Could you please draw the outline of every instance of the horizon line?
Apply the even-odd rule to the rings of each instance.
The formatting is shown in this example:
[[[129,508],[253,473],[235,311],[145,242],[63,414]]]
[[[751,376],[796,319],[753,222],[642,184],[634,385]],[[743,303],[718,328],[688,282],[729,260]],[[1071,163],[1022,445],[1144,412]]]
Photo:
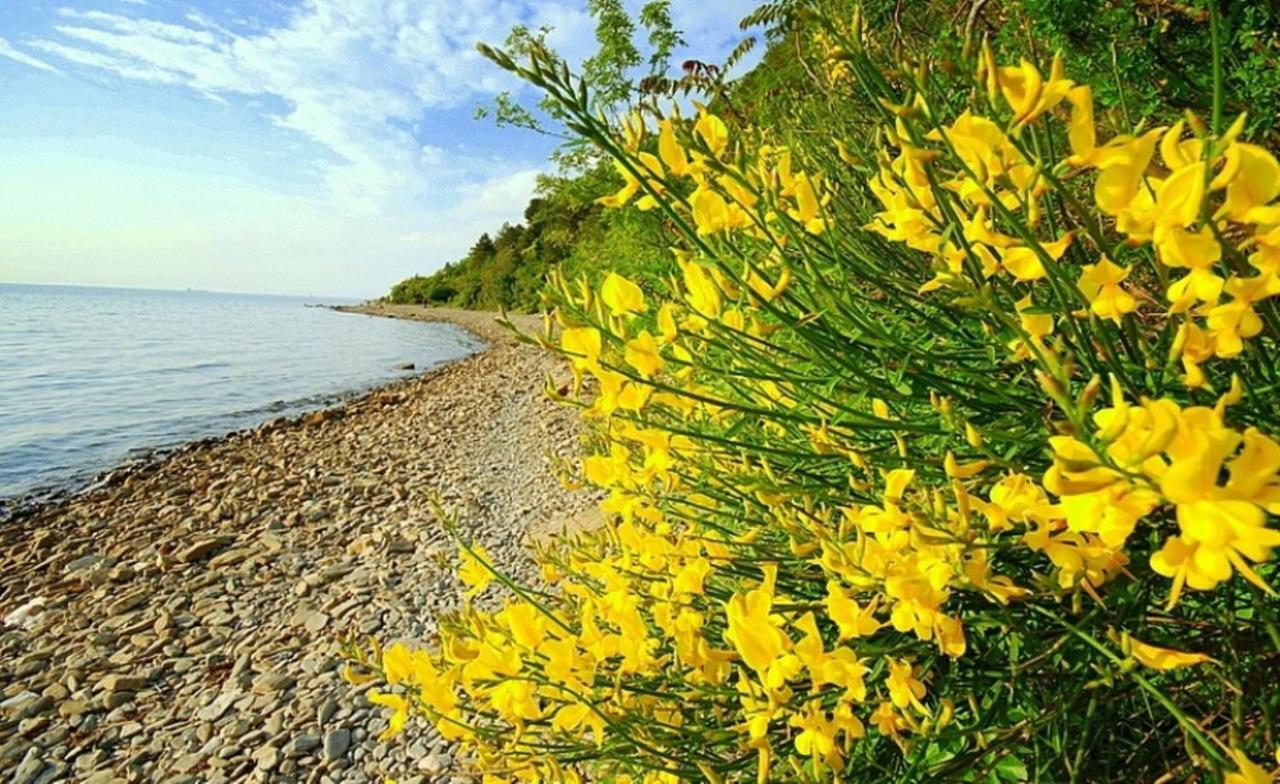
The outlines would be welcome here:
[[[31,281],[17,281],[0,279],[0,286],[27,286],[99,289],[180,293],[195,293],[269,297],[343,299],[354,299],[362,302],[372,298],[358,295],[328,295],[312,293],[306,294],[254,291],[211,289],[190,287],[184,288],[176,288],[130,284],[104,284]]]

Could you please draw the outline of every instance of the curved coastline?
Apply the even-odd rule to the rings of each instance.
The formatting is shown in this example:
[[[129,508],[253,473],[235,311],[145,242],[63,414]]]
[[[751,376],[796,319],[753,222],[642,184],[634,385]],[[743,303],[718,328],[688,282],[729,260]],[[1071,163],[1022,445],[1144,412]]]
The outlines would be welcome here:
[[[20,780],[149,781],[381,781],[387,774],[413,771],[425,781],[448,781],[454,764],[447,743],[427,734],[408,746],[375,742],[386,720],[337,677],[339,642],[349,636],[376,635],[380,640],[430,638],[437,614],[456,605],[456,585],[448,564],[452,547],[430,509],[436,500],[458,515],[460,526],[516,572],[525,569],[525,537],[591,516],[592,496],[567,492],[552,475],[548,463],[573,455],[578,437],[574,413],[542,396],[545,375],[566,381],[569,373],[542,350],[515,342],[487,313],[370,305],[345,312],[455,323],[485,342],[478,353],[358,395],[342,404],[187,445],[140,468],[126,467],[99,487],[28,510],[0,527],[0,778]]]
[[[486,349],[491,340],[502,338],[496,332],[476,323],[475,314],[449,311],[428,319],[411,319],[444,325],[455,335],[463,354],[455,357],[442,357],[410,368],[396,367],[403,372],[396,376],[387,375],[371,380],[350,379],[350,386],[310,394],[297,389],[287,390],[295,396],[261,402],[242,410],[211,410],[188,426],[161,439],[143,433],[131,446],[128,431],[122,431],[127,451],[92,464],[63,466],[57,473],[41,469],[40,483],[24,487],[16,492],[0,492],[0,527],[15,518],[28,516],[48,507],[69,502],[80,496],[117,484],[130,476],[153,469],[175,455],[215,444],[225,439],[250,433],[265,425],[284,426],[317,410],[340,408],[365,396],[432,372],[449,363]],[[339,313],[378,316],[378,304],[371,302],[353,306],[310,304],[303,306]],[[196,363],[191,366],[217,366],[221,363]],[[174,368],[172,372],[182,372],[190,368]]]

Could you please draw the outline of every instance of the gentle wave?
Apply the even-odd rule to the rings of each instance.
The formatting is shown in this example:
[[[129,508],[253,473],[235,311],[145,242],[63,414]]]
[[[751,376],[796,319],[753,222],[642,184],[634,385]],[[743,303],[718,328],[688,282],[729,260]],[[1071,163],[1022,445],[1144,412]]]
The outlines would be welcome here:
[[[197,440],[256,425],[273,418],[331,404],[344,397],[406,375],[398,366],[411,361],[419,371],[462,357],[479,348],[476,341],[457,327],[342,314],[299,298],[184,292],[0,284],[0,500],[60,488],[76,487],[117,464]]]

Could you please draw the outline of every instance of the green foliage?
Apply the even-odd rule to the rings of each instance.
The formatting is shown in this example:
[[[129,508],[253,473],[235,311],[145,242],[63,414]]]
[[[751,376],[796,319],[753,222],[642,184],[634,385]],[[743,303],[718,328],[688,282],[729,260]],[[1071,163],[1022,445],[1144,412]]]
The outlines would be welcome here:
[[[583,274],[593,281],[599,278],[603,269],[633,270],[639,279],[653,279],[669,267],[667,246],[661,241],[666,232],[657,214],[622,212],[604,213],[595,200],[616,188],[611,170],[599,165],[574,177],[545,177],[540,183],[537,194],[525,209],[523,224],[504,225],[494,236],[482,235],[465,257],[431,275],[411,277],[395,285],[387,298],[391,303],[442,305],[487,310],[531,311],[540,308],[542,291],[549,272],[561,268],[573,278]]]
[[[966,32],[988,36],[999,53],[1011,56],[1030,50],[1046,62],[1052,51],[1061,50],[1069,73],[1094,85],[1100,110],[1161,122],[1175,119],[1187,108],[1208,116],[1211,110],[1211,44],[1207,7],[1203,3],[1114,0],[1012,0],[1002,3],[943,0],[907,4],[891,0],[866,0],[860,4],[871,30],[886,31],[882,46],[905,48],[946,64],[958,58]],[[537,309],[545,275],[553,269],[597,279],[601,268],[617,269],[641,281],[657,282],[672,272],[657,215],[603,215],[592,201],[617,189],[617,176],[581,147],[557,153],[562,165],[581,170],[547,181],[527,210],[525,226],[502,228],[493,244],[508,250],[473,253],[433,275],[407,279],[392,289],[391,301],[441,303],[478,308]],[[758,66],[728,86],[696,75],[677,82],[661,81],[674,47],[684,42],[670,19],[669,1],[649,0],[637,18],[647,37],[649,74],[644,84],[711,93],[713,108],[734,126],[751,126],[818,157],[832,154],[790,134],[796,118],[825,112],[835,123],[877,116],[860,93],[826,94],[812,89],[811,75],[820,64],[818,54],[810,50],[815,16],[801,10],[821,6],[826,17],[849,19],[857,3],[847,0],[802,3],[792,0],[762,4],[743,24],[763,27],[769,44]],[[1228,116],[1248,110],[1250,135],[1273,146],[1280,141],[1280,7],[1268,2],[1221,2],[1224,43],[1224,82]],[[598,53],[586,63],[586,75],[599,105],[614,106],[633,94],[632,75],[644,60],[636,45],[637,28],[617,0],[591,0],[590,9],[597,21]],[[478,115],[494,117],[498,123],[549,132],[532,113],[505,92]],[[546,31],[516,28],[504,48],[522,57],[545,47]],[[554,102],[543,101],[541,114],[557,119]]]
[[[1202,2],[1136,3],[1129,0],[1021,0],[1008,18],[987,20],[995,37],[1011,51],[1025,47],[1029,38],[1040,42],[1043,47],[1065,51],[1068,70],[1097,85],[1099,100],[1120,108],[1134,118],[1146,116],[1164,120],[1190,108],[1208,117],[1213,93],[1210,68],[1212,48],[1207,7]],[[1229,101],[1225,110],[1232,115],[1247,111],[1251,117],[1250,130],[1274,143],[1280,114],[1280,6],[1262,2],[1219,2],[1224,34],[1224,85]],[[1008,24],[1014,15],[1027,21],[1025,26]]]
[[[595,87],[597,100],[604,105],[610,106],[623,102],[630,96],[632,84],[627,72],[642,63],[642,58],[634,43],[635,25],[619,0],[588,0],[587,5],[596,22],[596,36],[599,47],[598,52],[583,63],[583,75]]]
[[[670,57],[675,47],[685,43],[680,31],[676,30],[670,16],[670,0],[650,0],[640,11],[639,19],[646,31],[652,52],[649,58],[650,76],[659,76],[665,74],[670,66]]]

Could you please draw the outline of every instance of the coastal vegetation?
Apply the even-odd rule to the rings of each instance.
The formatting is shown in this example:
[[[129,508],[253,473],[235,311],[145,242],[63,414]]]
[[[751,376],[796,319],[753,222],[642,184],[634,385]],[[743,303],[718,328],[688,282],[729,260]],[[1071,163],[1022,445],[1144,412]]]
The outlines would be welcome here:
[[[466,608],[444,618],[428,647],[351,641],[346,675],[388,712],[388,740],[426,721],[491,781],[1170,781],[1270,782],[1280,761],[1280,695],[1270,682],[1280,663],[1280,614],[1273,549],[1280,546],[1280,377],[1280,165],[1275,158],[1276,17],[1259,4],[894,3],[809,0],[766,4],[747,19],[771,41],[760,68],[691,100],[680,83],[651,80],[628,96],[573,73],[536,39],[483,53],[542,91],[549,116],[598,153],[576,157],[591,178],[607,163],[613,184],[586,209],[604,237],[625,224],[636,253],[576,258],[573,239],[549,256],[516,253],[552,231],[558,215],[510,232],[506,263],[545,263],[546,331],[523,337],[565,357],[574,383],[546,391],[581,412],[585,450],[563,479],[602,490],[603,526],[542,545],[538,580],[520,580],[437,510],[456,540]],[[496,239],[466,272],[502,258]]]
[[[1212,103],[1212,82],[1204,65],[1213,59],[1206,7],[1185,4],[1135,3],[1112,0],[1023,0],[988,4],[954,0],[906,4],[878,1],[863,4],[866,15],[888,32],[887,45],[901,45],[943,59],[962,45],[965,34],[989,34],[1001,51],[1061,52],[1067,69],[1095,87],[1095,100],[1108,110],[1165,123],[1188,107],[1205,115]],[[597,201],[617,189],[617,175],[609,161],[571,137],[557,156],[560,172],[542,177],[519,225],[504,225],[477,239],[467,255],[432,273],[410,277],[394,285],[384,299],[393,304],[436,304],[487,310],[538,311],[544,304],[541,294],[552,270],[574,279],[584,274],[597,283],[610,270],[661,281],[671,271],[662,215],[651,212],[606,212]],[[605,85],[610,109],[625,97],[663,90],[702,91],[728,123],[745,122],[760,128],[785,125],[791,107],[809,95],[812,30],[797,15],[778,16],[788,23],[755,26],[766,47],[760,63],[738,80],[725,81],[722,70],[698,61],[685,62],[679,76],[668,81],[658,77],[670,67],[670,48],[656,47],[647,59],[630,43],[637,30],[630,23],[622,25],[612,3],[600,3],[597,33],[600,50],[615,54],[597,59],[583,76],[596,88]],[[1249,131],[1257,141],[1274,148],[1280,141],[1280,9],[1267,3],[1227,3],[1223,10],[1225,111],[1233,114],[1248,111]],[[478,113],[509,126],[553,134],[505,95]],[[650,2],[644,31],[648,40],[681,40],[657,9],[665,4]],[[528,31],[517,30],[508,44],[517,51],[527,51],[532,42]],[[849,14],[855,3],[845,0],[831,7],[831,13]]]

